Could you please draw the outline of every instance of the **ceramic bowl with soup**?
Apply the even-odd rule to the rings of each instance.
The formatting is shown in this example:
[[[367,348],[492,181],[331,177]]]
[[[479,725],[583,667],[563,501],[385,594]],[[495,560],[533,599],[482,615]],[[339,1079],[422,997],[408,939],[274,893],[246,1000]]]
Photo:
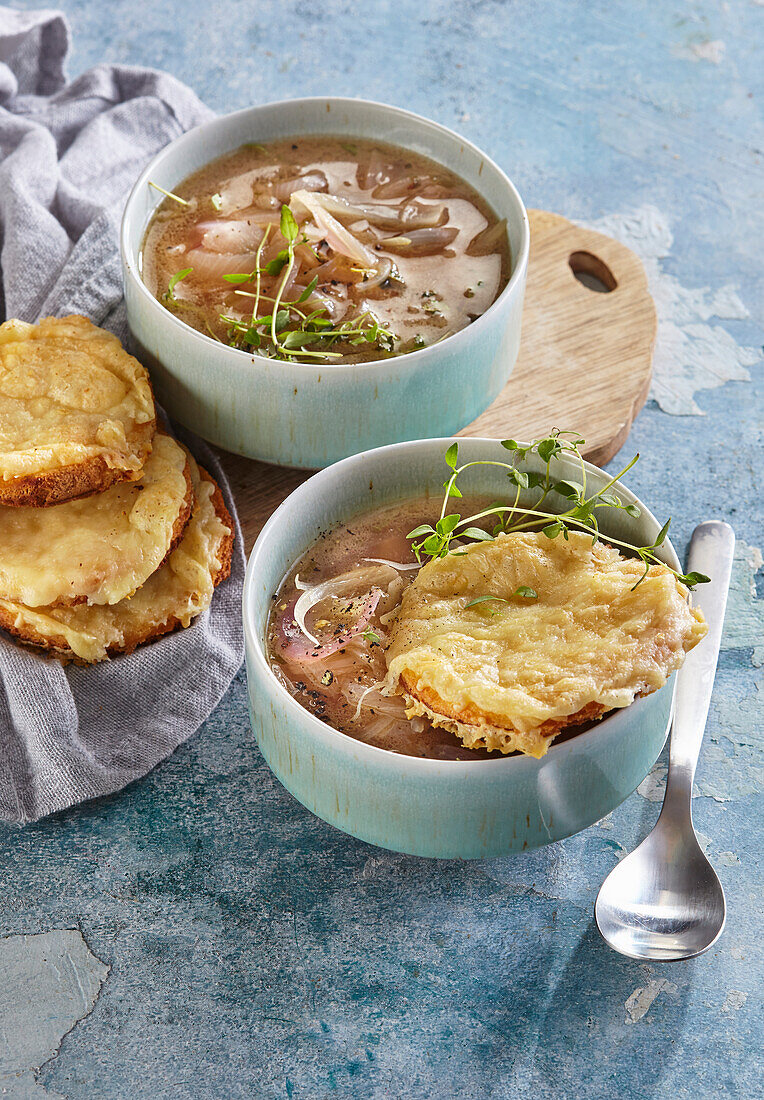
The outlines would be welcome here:
[[[500,550],[506,533],[482,542],[478,531],[423,569],[412,548],[411,532],[438,522],[448,468],[443,457],[451,441],[440,439],[397,444],[351,457],[313,476],[290,496],[265,525],[250,558],[244,592],[244,618],[251,721],[260,749],[277,777],[311,811],[342,830],[383,847],[424,856],[474,858],[521,851],[572,835],[608,814],[636,788],[656,760],[667,737],[673,694],[672,669],[679,667],[675,628],[679,622],[687,649],[700,640],[705,629],[672,571],[680,567],[669,541],[659,544],[646,586],[638,586],[642,563],[615,552],[620,542],[649,547],[661,525],[626,488],[617,487],[618,505],[599,518],[603,542],[570,533],[568,540],[520,531],[518,537],[531,552],[507,590],[496,568],[480,565],[483,546]],[[582,608],[579,641],[590,647],[589,633],[612,651],[612,689],[606,707],[581,709],[572,724],[537,725],[535,741],[518,742],[521,752],[474,737],[474,723],[432,721],[432,692],[420,707],[391,683],[404,610],[411,620],[405,630],[442,615],[444,627],[417,667],[421,685],[427,681],[427,663],[449,651],[456,628],[473,648],[444,672],[439,683],[456,685],[474,654],[495,655],[497,638],[527,638],[540,628],[550,633],[545,654],[531,653],[519,677],[533,705],[547,706],[550,676],[563,693],[571,690],[569,670],[559,673],[562,646],[577,644],[570,622],[571,608]],[[506,468],[483,464],[503,450],[496,441],[470,438],[459,441],[460,463],[479,462],[461,475],[460,513],[479,516],[508,493]],[[604,621],[585,575],[567,601],[547,566],[530,573],[540,553],[548,564],[550,547],[562,557],[593,558],[594,584],[617,609],[613,623]],[[563,491],[584,473],[589,492],[606,488],[609,478],[595,467],[563,454],[555,474]],[[484,700],[510,696],[489,660],[475,675]],[[621,676],[624,653],[631,651],[640,682],[627,694]],[[543,477],[544,461],[529,454],[524,470]],[[577,655],[578,676],[589,674],[587,649]],[[532,509],[535,498],[519,485],[519,506]],[[666,595],[675,609],[661,620],[660,600]],[[664,672],[655,676],[656,656]]]
[[[294,100],[250,109],[213,121],[178,139],[159,154],[139,178],[128,201],[122,226],[122,257],[131,334],[169,412],[183,424],[228,450],[284,465],[317,468],[370,446],[460,430],[484,410],[505,385],[517,356],[529,241],[527,214],[513,184],[487,156],[449,130],[397,108],[354,100]]]

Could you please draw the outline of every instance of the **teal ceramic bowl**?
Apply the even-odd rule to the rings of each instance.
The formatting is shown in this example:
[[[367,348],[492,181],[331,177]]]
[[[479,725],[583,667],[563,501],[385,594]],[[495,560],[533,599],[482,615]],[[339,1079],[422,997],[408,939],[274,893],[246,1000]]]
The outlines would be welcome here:
[[[520,756],[457,762],[412,758],[366,745],[323,724],[292,698],[270,670],[265,649],[266,622],[273,594],[291,566],[324,530],[371,509],[429,491],[440,500],[446,468],[443,457],[450,440],[440,439],[398,444],[359,454],[316,474],[289,496],[264,527],[249,559],[243,601],[250,714],[255,737],[268,764],[284,786],[312,812],[344,832],[382,847],[415,855],[445,858],[480,858],[524,851],[567,837],[593,824],[621,803],[646,776],[665,744],[671,717],[674,683],[613,713],[586,732],[552,746],[541,760]],[[605,536],[652,543],[661,526],[636,498],[624,490],[621,498],[642,508],[639,520],[612,510],[600,518]],[[463,473],[460,485],[469,492],[506,496],[506,476],[494,467],[477,467]],[[460,439],[460,460],[507,456],[496,440]],[[589,484],[602,485],[607,475],[587,464]],[[661,555],[668,564],[679,568],[673,548],[665,542]],[[562,476],[575,476],[579,468],[571,463]]]
[[[137,355],[149,368],[159,397],[172,417],[199,435],[230,451],[275,464],[317,469],[364,449],[398,441],[455,433],[469,423],[489,405],[505,385],[517,357],[529,245],[528,218],[520,196],[506,175],[479,149],[446,128],[401,109],[361,100],[316,98],[292,100],[251,108],[212,121],[172,142],[145,168],[127,201],[121,230],[121,252],[128,319]],[[192,172],[248,141],[266,141],[292,135],[324,133],[377,138],[424,154],[449,167],[477,189],[500,217],[506,217],[513,262],[510,282],[492,306],[476,322],[441,343],[398,357],[360,365],[304,365],[271,360],[225,346],[189,327],[157,302],[140,277],[140,250],[148,223],[162,196],[147,184],[151,180],[169,191]]]

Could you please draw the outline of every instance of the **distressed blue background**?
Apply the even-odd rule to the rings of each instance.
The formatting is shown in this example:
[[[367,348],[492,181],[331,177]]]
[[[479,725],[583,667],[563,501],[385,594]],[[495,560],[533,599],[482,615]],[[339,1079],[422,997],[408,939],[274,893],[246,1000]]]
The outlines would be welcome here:
[[[622,959],[602,945],[593,923],[592,904],[603,875],[648,831],[659,809],[649,786],[585,834],[526,857],[465,864],[398,857],[347,838],[312,817],[277,785],[259,756],[247,725],[243,672],[205,728],[152,775],[118,795],[25,829],[0,829],[3,929],[6,934],[80,926],[93,952],[113,968],[90,1016],[77,1025],[39,1075],[40,1086],[73,1098],[400,1097],[676,1098],[761,1096],[760,878],[761,689],[764,682],[764,582],[756,549],[764,544],[761,369],[752,367],[753,379],[695,393],[704,416],[669,416],[651,402],[638,418],[627,446],[645,456],[628,481],[659,515],[673,515],[675,543],[683,548],[696,521],[718,515],[730,519],[742,541],[695,806],[696,822],[728,893],[729,925],[716,950],[692,962],[652,968]],[[75,33],[70,75],[103,61],[152,65],[172,71],[219,112],[274,98],[331,93],[377,98],[416,110],[458,129],[493,155],[515,180],[528,203],[587,221],[652,203],[670,222],[675,244],[661,266],[686,288],[735,286],[751,317],[719,322],[740,346],[759,347],[762,341],[762,5],[755,2],[616,0],[600,3],[463,0],[372,2],[281,0],[165,3],[71,0],[64,5]],[[641,1018],[629,999],[636,989],[657,993]]]

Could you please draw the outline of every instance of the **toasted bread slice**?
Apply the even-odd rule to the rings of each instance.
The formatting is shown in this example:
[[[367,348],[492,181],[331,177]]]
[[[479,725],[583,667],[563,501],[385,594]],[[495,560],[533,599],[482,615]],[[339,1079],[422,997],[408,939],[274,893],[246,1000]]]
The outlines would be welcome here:
[[[157,434],[148,460],[138,481],[122,482],[100,494],[46,508],[0,508],[0,597],[32,607],[80,603],[114,604],[132,594],[161,564],[181,538],[194,502],[189,459],[183,448],[168,435]]]
[[[61,318],[46,318],[34,325],[11,319],[0,326],[0,505],[18,507],[44,507],[104,491],[118,481],[138,479],[150,452],[156,425],[154,401],[147,370],[123,349],[117,337],[78,315]]]
[[[591,721],[661,687],[708,630],[701,614],[689,607],[687,590],[664,564],[651,565],[642,581],[643,564],[584,534],[571,532],[568,538],[551,539],[541,533],[510,533],[425,564],[404,594],[387,649],[388,690],[404,695],[409,716],[420,715],[456,734],[469,747],[542,756],[555,737],[566,727]]]
[[[30,608],[18,603],[0,599],[0,626],[25,643],[52,651],[62,657],[88,663],[103,660],[116,654],[132,652],[136,647],[191,623],[210,604],[215,587],[229,576],[234,538],[234,526],[219,488],[213,478],[188,456],[196,503],[182,539],[163,565],[131,597],[113,605]]]

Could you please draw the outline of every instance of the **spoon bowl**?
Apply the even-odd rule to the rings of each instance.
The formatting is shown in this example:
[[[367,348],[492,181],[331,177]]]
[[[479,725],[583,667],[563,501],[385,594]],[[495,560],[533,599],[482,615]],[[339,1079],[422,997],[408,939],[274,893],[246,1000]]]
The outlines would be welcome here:
[[[674,824],[662,824],[660,819],[655,828],[636,850],[622,860],[605,881],[596,900],[595,917],[599,930],[610,946],[624,955],[641,960],[669,961],[694,957],[709,949],[722,933],[726,917],[725,897],[719,880],[691,830],[677,834]]]

